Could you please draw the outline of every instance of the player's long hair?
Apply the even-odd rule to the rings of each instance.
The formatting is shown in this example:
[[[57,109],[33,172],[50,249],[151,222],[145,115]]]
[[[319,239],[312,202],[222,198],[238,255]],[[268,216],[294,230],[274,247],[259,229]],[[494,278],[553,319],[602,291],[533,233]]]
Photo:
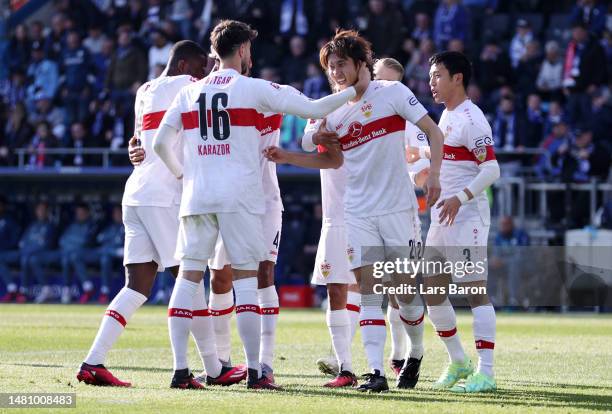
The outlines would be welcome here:
[[[335,91],[336,87],[329,77],[328,72],[328,67],[329,57],[333,54],[345,59],[350,57],[357,66],[364,61],[373,79],[373,54],[370,42],[360,36],[358,32],[354,30],[337,29],[335,36],[321,48],[319,56],[321,65],[327,75],[331,88]]]

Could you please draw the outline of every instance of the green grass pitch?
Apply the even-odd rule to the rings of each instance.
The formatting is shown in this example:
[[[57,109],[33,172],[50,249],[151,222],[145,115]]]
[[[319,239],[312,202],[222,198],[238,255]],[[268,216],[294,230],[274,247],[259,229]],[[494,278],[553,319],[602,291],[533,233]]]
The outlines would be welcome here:
[[[130,389],[93,387],[78,383],[75,378],[76,369],[84,357],[96,333],[104,308],[100,306],[0,305],[0,392],[76,392],[77,408],[67,412],[114,413],[143,412],[193,413],[197,412],[262,413],[289,412],[293,414],[329,412],[354,413],[417,413],[554,412],[612,412],[612,317],[587,314],[570,315],[548,314],[497,314],[496,372],[499,391],[495,394],[461,395],[433,391],[428,388],[443,368],[447,357],[440,340],[434,335],[428,322],[425,338],[426,349],[421,378],[416,390],[409,391],[393,389],[383,395],[364,395],[352,390],[328,390],[321,386],[327,379],[317,372],[314,360],[330,352],[329,337],[321,310],[280,310],[275,365],[276,382],[284,386],[286,391],[277,393],[248,391],[244,384],[231,387],[209,387],[204,390],[174,390],[167,388],[171,377],[172,359],[167,330],[166,308],[149,306],[138,311],[107,360],[107,365],[115,375],[134,384]],[[458,326],[462,340],[471,357],[476,358],[471,329],[471,314],[458,313]],[[367,370],[358,333],[352,346],[357,374]],[[233,321],[233,361],[238,362],[244,359]],[[202,368],[194,346],[190,343],[190,364],[195,373]],[[386,372],[392,386],[394,374]]]

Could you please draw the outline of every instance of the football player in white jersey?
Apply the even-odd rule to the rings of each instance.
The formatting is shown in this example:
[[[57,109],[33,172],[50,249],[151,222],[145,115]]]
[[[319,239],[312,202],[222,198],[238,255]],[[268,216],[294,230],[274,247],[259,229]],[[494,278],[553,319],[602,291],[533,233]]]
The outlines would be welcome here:
[[[346,173],[341,166],[343,158],[340,148],[337,133],[326,130],[326,120],[310,120],[306,126],[302,140],[302,148],[309,153],[318,149],[318,154],[308,154],[288,152],[276,147],[268,148],[266,152],[268,158],[276,162],[290,164],[308,168],[319,168],[321,177],[321,196],[323,215],[323,224],[313,272],[312,284],[326,285],[328,293],[328,306],[326,319],[332,342],[335,358],[331,361],[327,358],[322,358],[317,361],[320,370],[335,377],[323,386],[334,388],[357,386],[357,379],[352,368],[351,344],[358,321],[360,296],[354,274],[350,270],[347,249],[347,242],[344,219],[344,207],[343,203],[346,181]]]
[[[131,148],[130,156],[137,165],[127,181],[123,199],[123,220],[126,229],[124,263],[126,270],[126,286],[121,290],[108,307],[95,340],[77,375],[78,380],[94,385],[130,386],[130,383],[118,380],[103,365],[107,353],[122,333],[127,322],[133,314],[147,299],[150,294],[157,272],[168,268],[175,277],[178,272],[178,262],[173,257],[178,229],[178,204],[180,200],[181,184],[167,169],[152,150],[152,139],[166,110],[180,89],[205,76],[206,56],[201,47],[190,41],[182,41],[173,46],[166,74],[139,87],[135,101],[136,125],[135,137],[142,142],[142,148]],[[192,327],[194,337],[209,376],[208,383],[228,385],[246,377],[245,367],[222,368],[217,357],[211,353],[207,344],[213,337],[204,297],[203,284],[198,291],[195,322]],[[132,158],[135,154],[141,158]],[[144,156],[148,149],[148,157]]]
[[[471,64],[464,54],[457,52],[441,52],[430,59],[430,85],[434,101],[446,105],[438,126],[445,132],[444,155],[440,178],[442,189],[441,200],[431,211],[431,223],[426,242],[426,259],[432,261],[440,259],[456,264],[474,264],[468,270],[467,265],[455,268],[453,275],[432,271],[424,278],[425,290],[443,287],[448,294],[453,286],[473,288],[475,292],[469,291],[465,293],[473,314],[473,331],[479,360],[476,372],[470,359],[465,353],[457,333],[455,312],[446,294],[426,295],[429,316],[435,329],[447,348],[450,363],[433,387],[440,389],[448,389],[453,392],[467,393],[492,391],[496,389],[493,368],[493,355],[495,342],[496,324],[495,311],[486,292],[487,280],[487,241],[490,223],[490,213],[488,200],[484,192],[501,174],[495,158],[491,128],[482,111],[467,97],[466,89],[471,77]],[[465,384],[457,384],[464,378]]]
[[[404,133],[407,120],[416,125],[430,138],[433,154],[427,185],[428,204],[432,205],[439,196],[439,171],[442,155],[442,133],[410,90],[399,82],[370,81],[365,92],[327,116],[327,128],[338,133],[344,156],[344,168],[348,176],[344,201],[345,217],[352,267],[360,284],[361,293],[360,322],[364,347],[371,372],[365,376],[366,380],[357,390],[379,392],[389,390],[383,365],[386,330],[382,307],[383,297],[379,280],[375,276],[375,263],[378,267],[386,261],[405,263],[419,258],[422,247],[419,236],[416,196],[405,165]],[[320,61],[335,89],[343,90],[355,80],[358,65],[364,63],[372,70],[372,55],[370,44],[355,31],[338,31],[334,38],[321,49]],[[422,304],[419,297],[411,293],[407,286],[417,285],[411,274],[398,275],[394,272],[391,279],[406,293],[396,296],[402,317],[407,321],[406,326],[417,327],[406,331],[414,344],[422,343]],[[414,367],[411,371],[418,375],[421,358],[414,358]]]
[[[407,336],[406,329],[419,330],[422,336],[423,323],[412,325],[404,326],[405,321],[399,313],[399,307],[394,295],[388,295],[389,303],[387,310],[387,317],[390,327],[392,345],[389,361],[391,369],[398,375],[397,384],[398,388],[414,388],[418,379],[418,372],[412,372],[419,369],[420,364],[416,364],[423,352],[422,342],[414,343],[410,341],[411,348],[407,351]],[[374,65],[374,75],[376,80],[397,81],[402,81],[404,74],[404,68],[398,61],[392,58],[384,58],[376,61]],[[426,135],[414,124],[406,122],[405,143],[407,160],[412,149],[428,145]],[[417,162],[407,164],[409,174],[416,187],[421,187],[426,180],[428,172],[429,163],[428,159],[422,159]],[[418,220],[418,228],[421,228],[420,220]]]
[[[257,272],[260,262],[266,258],[261,216],[266,211],[262,186],[259,144],[262,130],[269,121],[264,112],[289,113],[308,118],[321,118],[354,97],[364,89],[367,80],[363,76],[344,91],[312,102],[292,88],[245,76],[251,63],[250,44],[258,33],[245,23],[228,20],[219,23],[211,32],[211,44],[221,63],[218,71],[204,79],[182,89],[165,115],[155,136],[153,147],[176,178],[183,179],[183,192],[179,214],[180,220],[176,256],[180,261],[181,268],[169,304],[169,329],[174,358],[174,382],[181,382],[190,375],[186,355],[194,298],[208,261],[212,257],[219,233],[222,238],[231,263],[236,299],[237,326],[244,346],[248,370],[248,388],[277,390],[279,388],[262,374],[259,360],[261,335],[261,317],[257,299]],[[171,149],[179,131],[183,129],[184,166]]]

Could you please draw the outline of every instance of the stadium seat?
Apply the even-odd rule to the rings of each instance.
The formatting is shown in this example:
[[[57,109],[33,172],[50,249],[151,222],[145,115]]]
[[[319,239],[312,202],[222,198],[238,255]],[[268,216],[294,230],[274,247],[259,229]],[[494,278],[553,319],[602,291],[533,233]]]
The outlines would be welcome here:
[[[527,21],[530,25],[536,37],[540,35],[543,31],[544,22],[543,21],[543,17],[541,14],[531,13],[525,13],[523,14],[518,14],[514,20],[515,21],[519,19],[523,19]]]
[[[562,45],[568,41],[570,36],[570,16],[567,14],[553,14],[550,18],[547,31],[546,32],[546,40],[554,40],[558,42]]]
[[[495,14],[484,19],[483,24],[483,39],[493,38],[496,39],[501,39],[507,36],[509,30],[510,22],[510,16],[506,14]]]

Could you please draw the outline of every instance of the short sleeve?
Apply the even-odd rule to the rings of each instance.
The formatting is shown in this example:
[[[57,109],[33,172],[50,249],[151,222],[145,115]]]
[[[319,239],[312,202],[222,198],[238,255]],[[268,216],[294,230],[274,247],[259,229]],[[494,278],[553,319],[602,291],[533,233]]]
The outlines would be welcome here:
[[[421,120],[427,114],[427,110],[423,106],[408,87],[399,82],[394,82],[394,84],[389,87],[389,97],[396,113],[406,120],[414,124]]]
[[[464,125],[462,134],[464,141],[464,145],[472,154],[477,164],[480,164],[487,161],[495,160],[494,143],[490,126],[488,124],[484,125],[472,122],[468,122]]]
[[[179,92],[166,112],[161,122],[161,125],[167,125],[177,130],[183,129],[182,119],[183,105],[185,95],[183,91]]]

